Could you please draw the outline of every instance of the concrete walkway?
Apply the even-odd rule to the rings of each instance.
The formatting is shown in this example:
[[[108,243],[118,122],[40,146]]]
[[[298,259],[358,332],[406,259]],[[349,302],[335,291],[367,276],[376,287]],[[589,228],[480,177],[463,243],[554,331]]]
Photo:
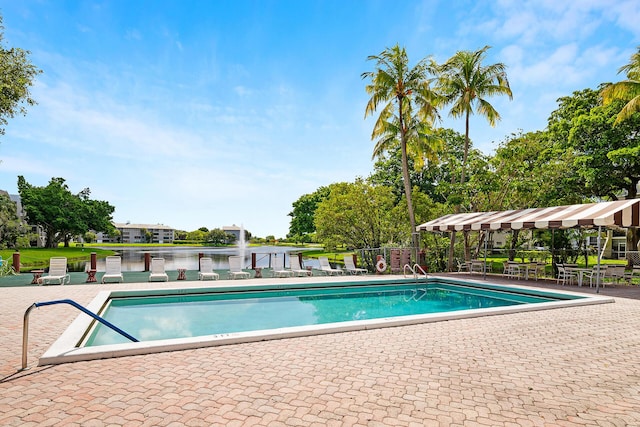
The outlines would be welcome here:
[[[37,360],[78,314],[68,306],[45,307],[32,311],[29,338],[29,370],[20,372],[23,311],[34,302],[70,297],[85,306],[105,285],[0,288],[0,336],[0,426],[102,426],[106,425],[191,426],[231,425],[310,426],[640,426],[640,300],[617,297],[614,303],[301,338],[37,367]],[[108,289],[130,289],[151,285],[145,284],[108,285]],[[153,287],[175,287],[176,283],[153,283]]]

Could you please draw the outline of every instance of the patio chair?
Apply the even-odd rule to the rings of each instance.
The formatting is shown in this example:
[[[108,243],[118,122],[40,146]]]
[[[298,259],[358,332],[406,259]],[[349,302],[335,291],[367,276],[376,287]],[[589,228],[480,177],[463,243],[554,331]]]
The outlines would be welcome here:
[[[152,258],[151,263],[151,271],[149,277],[150,282],[154,280],[168,281],[168,276],[165,271],[165,262],[164,258]]]
[[[558,272],[557,283],[561,283],[564,286],[567,282],[571,285],[575,277],[577,281],[577,274],[563,264],[557,264]]]
[[[250,277],[250,273],[243,271],[242,268],[243,257],[239,256],[231,256],[228,258],[229,262],[229,278],[234,279],[239,278],[244,279],[248,279]]]
[[[632,270],[628,272],[625,272],[624,278],[627,282],[629,285],[633,285],[633,279],[636,277],[640,279],[640,265],[635,265],[637,266],[633,266]]]
[[[625,266],[621,265],[607,265],[603,275],[603,279],[602,283],[604,288],[605,281],[608,280],[617,284],[624,279],[625,273]]]
[[[467,266],[466,262],[462,262],[458,259],[456,259],[457,266],[458,268],[458,272],[466,272],[467,270]]]
[[[362,268],[357,268],[354,262],[353,255],[345,255],[344,258],[345,270],[351,274],[355,275],[360,274],[367,274],[369,270]]]
[[[282,258],[278,257],[276,253],[272,259],[273,263],[273,277],[293,277],[293,271],[285,269],[284,264],[284,253]]]
[[[311,271],[306,269],[303,269],[301,265],[300,266],[300,261],[297,255],[290,255],[290,268],[294,275],[302,277],[310,275]]]
[[[332,268],[329,262],[327,257],[320,257],[318,258],[319,264],[319,271],[329,275],[339,275],[343,274],[343,270],[340,269],[336,269]]]
[[[503,264],[503,276],[505,276],[510,279],[512,279],[516,278],[519,280],[521,276],[521,267],[518,263],[511,261],[504,261]]]
[[[204,280],[208,279],[219,280],[219,274],[213,271],[213,263],[212,258],[208,257],[201,257],[200,260],[200,269],[198,275],[198,280]]]
[[[105,260],[106,266],[105,273],[102,277],[101,282],[104,284],[107,279],[116,279],[118,283],[123,281],[123,277],[121,269],[121,256],[108,256]]]
[[[38,284],[49,284],[54,281],[61,285],[63,285],[70,282],[70,276],[67,272],[67,257],[51,257],[50,259],[49,272],[47,276],[40,277],[37,281]]]

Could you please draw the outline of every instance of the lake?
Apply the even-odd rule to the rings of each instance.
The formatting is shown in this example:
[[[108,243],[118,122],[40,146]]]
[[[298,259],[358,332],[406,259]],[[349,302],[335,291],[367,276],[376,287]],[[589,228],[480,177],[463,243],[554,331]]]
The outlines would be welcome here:
[[[116,247],[110,246],[101,249],[114,250],[122,259],[122,271],[144,271],[144,255],[149,252],[151,258],[158,257],[165,258],[165,270],[176,270],[181,267],[190,270],[199,270],[198,258],[200,253],[213,259],[213,269],[225,270],[229,268],[228,257],[240,254],[240,248],[236,247],[148,247]],[[280,257],[285,256],[285,261],[287,268],[289,264],[289,254],[299,252],[303,248],[286,246],[259,246],[244,248],[245,258],[244,268],[251,268],[252,253],[256,253],[256,267],[268,268],[270,257],[276,256]],[[85,271],[85,262],[79,263],[70,263],[69,267],[70,271]],[[105,258],[97,260],[97,271],[105,271]],[[317,265],[317,260],[310,260],[306,265]]]

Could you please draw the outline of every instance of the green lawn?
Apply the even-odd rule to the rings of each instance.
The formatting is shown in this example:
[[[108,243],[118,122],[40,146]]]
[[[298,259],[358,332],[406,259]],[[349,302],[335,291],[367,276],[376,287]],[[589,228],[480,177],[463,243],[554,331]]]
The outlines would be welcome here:
[[[102,258],[115,253],[114,251],[85,247],[60,247],[55,249],[43,248],[28,248],[20,250],[20,262],[22,271],[28,271],[35,268],[48,266],[50,257],[66,257],[69,262],[89,261],[91,253],[95,252],[98,258]],[[12,262],[14,250],[0,250],[0,255],[5,262]]]

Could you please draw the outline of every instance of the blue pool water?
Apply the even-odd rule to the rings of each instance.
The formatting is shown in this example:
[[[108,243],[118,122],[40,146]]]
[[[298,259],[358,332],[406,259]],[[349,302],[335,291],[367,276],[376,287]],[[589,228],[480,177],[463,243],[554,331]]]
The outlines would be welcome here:
[[[424,282],[407,284],[378,284],[338,286],[280,290],[247,290],[184,295],[170,295],[139,297],[114,298],[100,315],[141,341],[147,341],[273,329],[414,315],[545,302],[568,298],[556,294],[516,291],[510,291],[506,288],[483,288],[451,283]],[[97,325],[88,337],[84,345],[93,346],[129,342],[126,338],[101,325]]]

